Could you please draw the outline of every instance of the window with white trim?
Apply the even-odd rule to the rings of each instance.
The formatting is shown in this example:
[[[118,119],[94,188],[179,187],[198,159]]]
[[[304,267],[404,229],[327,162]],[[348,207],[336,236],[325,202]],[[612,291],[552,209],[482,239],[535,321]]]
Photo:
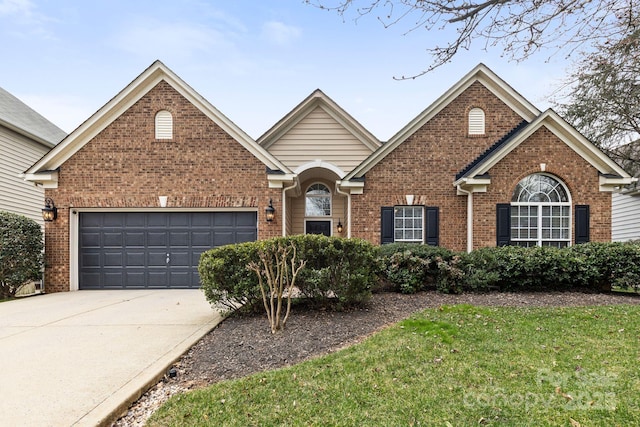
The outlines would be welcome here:
[[[543,246],[564,247],[569,246],[571,237],[570,231],[571,219],[571,203],[568,191],[562,182],[551,176],[544,174],[533,174],[526,177],[518,183],[513,194],[511,204],[511,243],[518,246]]]
[[[306,192],[305,211],[305,216],[312,217],[327,216],[331,216],[331,193],[328,187],[321,183],[317,183],[308,187]]]
[[[484,111],[480,108],[475,107],[470,110],[468,116],[468,135],[485,135],[485,115]]]
[[[156,114],[155,119],[155,139],[173,139],[173,120],[172,115],[169,111],[165,110],[161,110]]]
[[[418,242],[422,243],[424,240],[424,206],[394,206],[394,241],[399,242]]]

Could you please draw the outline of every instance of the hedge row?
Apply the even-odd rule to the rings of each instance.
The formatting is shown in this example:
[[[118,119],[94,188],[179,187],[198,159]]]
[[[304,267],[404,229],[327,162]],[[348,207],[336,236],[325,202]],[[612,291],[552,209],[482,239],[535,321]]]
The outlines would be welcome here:
[[[408,293],[434,288],[447,293],[458,293],[469,290],[531,291],[542,290],[567,290],[576,289],[597,291],[606,290],[616,287],[638,290],[640,285],[640,244],[634,243],[588,243],[560,249],[548,247],[521,248],[513,246],[484,248],[468,253],[457,253],[444,249],[420,245],[398,244],[383,246],[379,251],[380,276],[385,279],[398,291]]]
[[[207,251],[201,255],[198,269],[205,295],[209,302],[233,309],[238,302],[243,303],[246,309],[261,308],[261,296],[256,273],[247,268],[249,262],[259,262],[259,251],[281,244],[295,246],[298,259],[306,261],[306,265],[299,273],[296,283],[302,297],[318,305],[332,305],[347,306],[363,303],[370,297],[372,288],[376,282],[376,249],[370,242],[359,239],[345,239],[320,235],[295,235],[220,247]]]

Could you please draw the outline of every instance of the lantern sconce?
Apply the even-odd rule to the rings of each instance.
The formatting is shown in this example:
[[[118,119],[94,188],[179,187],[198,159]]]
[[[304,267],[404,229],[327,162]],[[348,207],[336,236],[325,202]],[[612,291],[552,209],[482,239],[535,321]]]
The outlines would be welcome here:
[[[342,233],[343,231],[343,226],[340,219],[339,220],[337,226],[337,231],[338,233]]]
[[[57,217],[57,209],[55,206],[54,202],[51,198],[47,197],[46,199],[45,197],[45,206],[42,210],[42,216],[44,221],[49,222],[54,221]]]
[[[265,208],[266,220],[267,222],[271,222],[274,220],[275,214],[275,209],[272,205],[272,199],[269,199],[269,205]]]

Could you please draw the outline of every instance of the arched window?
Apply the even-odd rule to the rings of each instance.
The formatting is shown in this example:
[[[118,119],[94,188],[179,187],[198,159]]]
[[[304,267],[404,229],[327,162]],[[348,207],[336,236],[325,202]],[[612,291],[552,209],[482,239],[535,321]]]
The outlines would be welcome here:
[[[312,216],[316,217],[321,216],[331,216],[331,191],[323,184],[317,183],[308,187],[306,192],[305,213],[306,216]]]
[[[511,243],[520,246],[544,246],[565,247],[570,245],[571,203],[568,191],[564,185],[554,177],[544,174],[533,174],[526,177],[517,184],[512,197],[511,206]]]
[[[156,114],[155,119],[155,139],[173,139],[173,122],[172,115],[169,111],[165,110],[161,110]]]
[[[473,108],[469,111],[468,122],[468,135],[485,135],[485,115],[484,111],[480,108]]]

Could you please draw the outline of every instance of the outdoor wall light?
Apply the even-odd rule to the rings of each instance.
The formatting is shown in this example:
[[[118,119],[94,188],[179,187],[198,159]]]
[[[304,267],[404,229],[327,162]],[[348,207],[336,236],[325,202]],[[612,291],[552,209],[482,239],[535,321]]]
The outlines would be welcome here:
[[[46,199],[45,197],[45,206],[42,210],[42,214],[43,220],[49,222],[54,221],[57,217],[57,209],[55,206],[54,202],[51,198],[47,197]]]
[[[272,205],[272,199],[269,199],[269,205],[265,208],[266,220],[267,222],[271,222],[274,220],[275,214],[275,209]]]
[[[168,196],[158,196],[160,207],[164,208],[167,206]]]
[[[342,233],[343,229],[343,226],[340,220],[340,218],[337,225],[337,229],[338,233]]]

